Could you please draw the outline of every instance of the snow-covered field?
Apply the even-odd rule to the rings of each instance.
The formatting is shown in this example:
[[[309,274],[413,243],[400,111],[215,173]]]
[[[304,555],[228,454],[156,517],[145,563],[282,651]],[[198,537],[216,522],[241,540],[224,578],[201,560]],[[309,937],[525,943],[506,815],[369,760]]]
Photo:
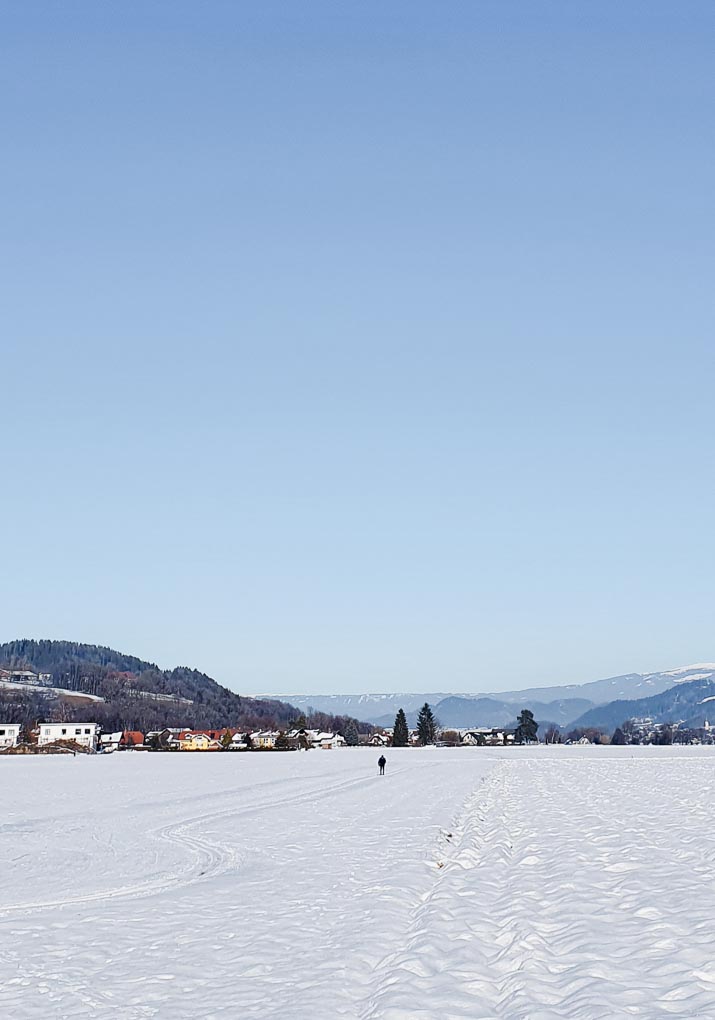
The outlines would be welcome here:
[[[0,759],[0,1000],[3,1017],[211,1018],[215,1016],[374,1020],[497,1018],[715,1017],[715,753],[709,748],[541,748],[388,751],[387,776],[377,776],[377,751],[353,750],[284,754],[119,754],[89,758]]]

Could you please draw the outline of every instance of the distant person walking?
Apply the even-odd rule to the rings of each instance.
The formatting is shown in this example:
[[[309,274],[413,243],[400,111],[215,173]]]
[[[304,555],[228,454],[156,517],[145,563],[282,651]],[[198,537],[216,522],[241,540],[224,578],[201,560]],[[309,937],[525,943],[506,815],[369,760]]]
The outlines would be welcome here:
[[[380,775],[384,775],[385,773],[386,760],[383,754],[378,760],[379,772]]]

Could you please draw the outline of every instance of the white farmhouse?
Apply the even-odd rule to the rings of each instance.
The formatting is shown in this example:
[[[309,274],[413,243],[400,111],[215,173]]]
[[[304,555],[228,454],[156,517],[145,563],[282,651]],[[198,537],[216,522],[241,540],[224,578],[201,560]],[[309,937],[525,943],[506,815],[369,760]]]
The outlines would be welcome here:
[[[346,745],[344,737],[340,734],[335,733],[319,732],[313,746],[319,747],[323,749],[332,749],[341,747]]]
[[[0,680],[15,684],[50,686],[52,681],[52,675],[48,673],[42,673],[38,674],[31,670],[7,669],[0,669]]]
[[[96,723],[78,722],[64,722],[62,723],[42,723],[39,728],[38,745],[42,746],[57,741],[71,741],[96,751],[99,727]]]
[[[0,748],[16,746],[19,741],[21,728],[20,724],[12,724],[0,723]]]
[[[103,752],[107,753],[111,753],[117,750],[119,747],[123,733],[123,731],[118,731],[116,732],[102,734],[99,740],[99,744]]]

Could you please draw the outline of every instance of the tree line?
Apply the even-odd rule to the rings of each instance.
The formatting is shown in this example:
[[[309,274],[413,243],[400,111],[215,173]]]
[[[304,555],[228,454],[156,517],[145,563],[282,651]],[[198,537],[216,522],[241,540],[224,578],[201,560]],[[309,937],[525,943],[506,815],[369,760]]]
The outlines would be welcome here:
[[[419,711],[417,721],[417,734],[419,743],[423,746],[436,743],[439,724],[433,713],[431,706],[426,702]],[[520,743],[526,743],[535,742],[538,738],[538,725],[531,710],[525,709],[519,715],[515,732],[515,742]],[[406,747],[410,743],[408,722],[404,711],[401,707],[396,714],[393,730],[392,747]]]

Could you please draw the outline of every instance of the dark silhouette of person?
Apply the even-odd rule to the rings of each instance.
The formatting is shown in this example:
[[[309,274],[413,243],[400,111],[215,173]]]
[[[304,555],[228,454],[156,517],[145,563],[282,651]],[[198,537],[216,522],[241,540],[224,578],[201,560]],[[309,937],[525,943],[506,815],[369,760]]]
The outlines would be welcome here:
[[[380,775],[384,775],[385,771],[386,760],[383,754],[378,760],[379,772]]]

